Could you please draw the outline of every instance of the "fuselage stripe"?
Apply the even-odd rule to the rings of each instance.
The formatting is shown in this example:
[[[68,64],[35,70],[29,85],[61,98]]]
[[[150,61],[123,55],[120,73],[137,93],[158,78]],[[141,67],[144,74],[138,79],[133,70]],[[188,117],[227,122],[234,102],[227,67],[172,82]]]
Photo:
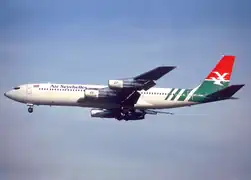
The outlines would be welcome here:
[[[174,100],[175,101],[177,101],[183,93],[185,90],[186,89],[182,89],[179,93]]]
[[[174,89],[170,96],[169,96],[167,100],[170,101],[171,100],[173,96],[179,89],[175,88],[177,89]]]
[[[171,89],[166,98],[164,99],[167,100],[168,98],[171,94],[174,89],[175,88]]]
[[[176,91],[176,93],[174,93],[172,98],[171,99],[172,102],[178,95],[180,91],[181,90],[183,89],[178,89],[178,91]]]
[[[187,96],[184,101],[188,101],[193,95],[196,90],[200,87],[200,85],[198,86],[191,91]]]
[[[178,101],[184,101],[188,94],[189,94],[190,90],[189,89],[185,89],[183,93],[179,98]]]

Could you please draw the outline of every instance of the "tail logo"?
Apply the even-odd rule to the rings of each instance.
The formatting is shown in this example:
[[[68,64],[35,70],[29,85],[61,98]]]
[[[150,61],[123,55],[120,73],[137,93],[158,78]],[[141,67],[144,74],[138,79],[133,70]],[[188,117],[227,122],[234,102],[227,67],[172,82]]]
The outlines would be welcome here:
[[[218,76],[217,78],[213,77],[210,78],[214,81],[214,84],[218,85],[223,86],[222,82],[226,82],[227,80],[226,81],[225,76],[229,74],[230,73],[225,73],[221,75],[219,72],[216,71],[212,72]]]

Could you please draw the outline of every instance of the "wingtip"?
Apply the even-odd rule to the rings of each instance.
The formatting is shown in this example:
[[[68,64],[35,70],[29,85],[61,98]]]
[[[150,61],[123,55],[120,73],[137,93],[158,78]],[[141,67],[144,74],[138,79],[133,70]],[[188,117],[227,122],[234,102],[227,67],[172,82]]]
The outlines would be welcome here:
[[[176,66],[159,66],[159,68],[170,69],[172,70],[178,67]]]
[[[241,88],[245,86],[245,84],[234,84],[231,86],[235,86]]]
[[[159,66],[154,69],[158,69],[159,70],[167,73],[175,69],[177,67],[175,66]]]
[[[231,97],[228,99],[233,100],[238,100],[240,98],[236,97]]]

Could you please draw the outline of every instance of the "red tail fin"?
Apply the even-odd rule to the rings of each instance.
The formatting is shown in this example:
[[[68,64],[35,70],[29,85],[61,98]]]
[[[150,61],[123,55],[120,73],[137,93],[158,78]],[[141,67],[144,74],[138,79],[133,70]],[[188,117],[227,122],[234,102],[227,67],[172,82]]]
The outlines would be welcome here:
[[[217,64],[215,67],[209,74],[206,78],[197,89],[196,91],[195,89],[195,93],[200,94],[210,94],[225,88],[228,87],[230,80],[234,62],[235,60],[235,56],[226,56],[226,55],[222,57],[222,58]]]
[[[228,55],[224,55],[222,58],[211,72],[206,78],[206,80],[217,80],[228,81],[230,80],[233,67],[235,59],[235,56]]]

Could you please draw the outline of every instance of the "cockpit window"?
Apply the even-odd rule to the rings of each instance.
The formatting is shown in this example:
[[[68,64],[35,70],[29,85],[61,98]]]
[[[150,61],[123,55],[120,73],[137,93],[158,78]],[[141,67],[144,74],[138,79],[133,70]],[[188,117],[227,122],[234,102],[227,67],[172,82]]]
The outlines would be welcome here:
[[[20,87],[14,87],[14,90],[16,90],[20,89]]]

